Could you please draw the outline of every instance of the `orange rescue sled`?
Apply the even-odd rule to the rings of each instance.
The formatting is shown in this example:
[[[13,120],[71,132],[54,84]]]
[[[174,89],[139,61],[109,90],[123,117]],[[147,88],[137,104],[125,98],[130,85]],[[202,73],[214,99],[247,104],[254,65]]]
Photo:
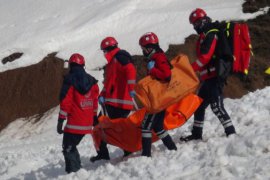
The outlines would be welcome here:
[[[109,144],[119,147],[130,152],[135,152],[141,150],[142,147],[141,142],[141,129],[140,129],[142,121],[146,112],[145,107],[135,112],[127,118],[123,118],[111,119],[105,116],[101,116],[99,119],[99,123],[94,129],[93,134],[93,138],[97,150],[102,139]],[[198,95],[190,94],[177,103],[170,106],[166,109],[166,113],[164,122],[164,126],[166,130],[174,129],[181,126],[190,118],[201,103],[202,99],[197,96]],[[154,142],[158,140],[158,137],[153,133],[152,141]]]

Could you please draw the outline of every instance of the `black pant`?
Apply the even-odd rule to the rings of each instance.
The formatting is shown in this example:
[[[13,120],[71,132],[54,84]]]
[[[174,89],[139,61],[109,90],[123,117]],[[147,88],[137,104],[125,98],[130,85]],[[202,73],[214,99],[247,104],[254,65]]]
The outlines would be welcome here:
[[[142,123],[142,155],[150,157],[151,155],[152,134],[152,128],[154,131],[163,142],[166,147],[170,150],[176,150],[176,148],[175,144],[172,140],[170,136],[166,130],[164,130],[164,126],[165,110],[155,114],[146,114]]]
[[[78,151],[76,146],[78,145],[84,136],[85,135],[80,134],[76,134],[68,133],[65,132],[63,136],[63,142],[62,146],[63,150],[63,154],[65,159],[66,168],[65,169],[67,173],[74,172],[78,171],[81,167],[81,164],[80,155]]]
[[[194,122],[193,127],[192,134],[197,137],[201,137],[202,135],[203,124],[205,116],[205,111],[209,104],[210,104],[212,110],[218,118],[222,124],[224,128],[227,135],[234,133],[235,133],[235,130],[231,120],[229,116],[224,107],[223,100],[223,89],[224,83],[215,78],[214,78],[204,81],[200,89],[199,90],[198,96],[202,98],[203,100],[202,104],[199,107],[196,111],[194,115]]]
[[[164,129],[164,124],[165,110],[155,114],[146,114],[142,123],[142,135],[147,137],[150,136],[152,137],[152,133],[151,130],[153,129],[155,133],[159,134],[157,135],[161,134],[161,135],[166,132]]]

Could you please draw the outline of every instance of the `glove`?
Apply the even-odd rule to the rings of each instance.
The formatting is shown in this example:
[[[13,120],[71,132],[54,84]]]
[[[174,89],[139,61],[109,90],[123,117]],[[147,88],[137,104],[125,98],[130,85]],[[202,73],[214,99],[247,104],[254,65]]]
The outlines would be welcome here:
[[[132,98],[134,98],[136,96],[136,92],[133,90],[134,91],[130,91],[129,93]]]
[[[101,105],[105,103],[105,98],[102,96],[101,95],[98,99],[99,104],[101,104]]]
[[[154,61],[150,61],[149,63],[148,61],[147,68],[149,70],[150,70],[154,67],[155,63]]]
[[[61,134],[65,131],[62,130],[63,123],[65,119],[63,119],[59,118],[58,120],[57,129],[57,133],[59,134]]]

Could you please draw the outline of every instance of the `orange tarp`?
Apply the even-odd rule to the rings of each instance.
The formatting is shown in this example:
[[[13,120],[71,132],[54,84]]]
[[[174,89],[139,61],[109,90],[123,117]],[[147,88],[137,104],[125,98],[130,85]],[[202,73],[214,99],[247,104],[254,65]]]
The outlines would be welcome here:
[[[94,129],[93,134],[93,138],[95,143],[95,147],[98,149],[101,140],[103,140],[109,144],[116,146],[131,152],[135,152],[140,150],[142,146],[141,145],[141,129],[140,129],[142,121],[146,112],[145,108],[142,109],[135,112],[127,118],[123,118],[111,119],[105,116],[99,117],[99,123]],[[197,108],[198,108],[202,101],[198,96],[193,94],[189,94],[177,103],[170,106],[166,109],[166,113],[164,123],[164,128],[168,130],[176,128],[182,126],[193,114]],[[153,142],[158,140],[158,137],[153,132],[153,136],[152,140]]]
[[[176,103],[180,101],[180,99],[190,93],[195,92],[199,85],[199,81],[196,75],[191,66],[187,56],[185,55],[179,55],[173,59],[171,63],[173,67],[172,72],[172,76],[170,82],[166,83],[158,81],[159,80],[154,79],[150,76],[145,77],[137,83],[135,87],[137,105],[138,103],[141,107],[145,107],[148,112],[153,113],[159,112],[171,105]]]

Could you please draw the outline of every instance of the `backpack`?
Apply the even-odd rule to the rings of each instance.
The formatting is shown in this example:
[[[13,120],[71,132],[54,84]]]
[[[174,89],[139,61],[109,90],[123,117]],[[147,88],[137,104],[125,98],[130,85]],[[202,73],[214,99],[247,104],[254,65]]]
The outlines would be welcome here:
[[[254,54],[252,54],[252,49],[248,26],[246,23],[230,22],[224,22],[218,23],[217,28],[209,31],[216,31],[217,33],[218,39],[216,53],[215,55],[218,57],[216,63],[215,61],[215,66],[217,70],[218,77],[224,80],[226,80],[229,75],[233,73],[239,73],[244,76],[248,76],[248,70],[250,62],[250,56]]]

